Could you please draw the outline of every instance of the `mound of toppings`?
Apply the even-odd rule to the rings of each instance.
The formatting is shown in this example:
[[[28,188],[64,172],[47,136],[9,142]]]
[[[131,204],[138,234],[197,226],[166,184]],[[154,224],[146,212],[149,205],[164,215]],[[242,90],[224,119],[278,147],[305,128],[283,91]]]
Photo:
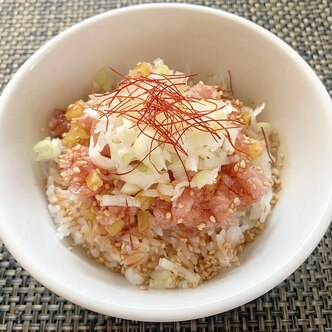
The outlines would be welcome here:
[[[50,203],[50,211],[57,224],[60,237],[71,234],[76,244],[83,244],[94,257],[101,252],[100,238],[116,248],[126,249],[125,243],[130,244],[129,254],[123,255],[132,262],[108,257],[108,265],[114,270],[119,270],[129,279],[140,280],[133,283],[154,285],[158,288],[165,288],[197,286],[202,280],[209,279],[198,275],[192,264],[180,262],[184,271],[178,279],[174,277],[174,264],[165,253],[158,256],[144,277],[141,269],[150,260],[139,251],[145,241],[158,241],[166,247],[178,242],[179,238],[194,242],[201,237],[220,247],[220,236],[232,231],[235,235],[226,239],[241,246],[246,240],[245,232],[264,222],[270,212],[274,197],[275,179],[275,161],[269,146],[274,133],[270,124],[266,122],[258,122],[256,118],[264,108],[263,104],[252,110],[233,97],[232,82],[229,91],[224,85],[207,85],[202,82],[195,84],[190,83],[196,75],[186,74],[169,69],[160,58],[152,63],[140,63],[126,75],[110,69],[120,80],[116,88],[110,89],[108,78],[104,71],[99,71],[94,87],[98,92],[92,93],[87,101],[79,100],[64,110],[56,109],[49,123],[51,136],[37,143],[34,148],[39,160],[50,160],[50,172],[47,192]]]

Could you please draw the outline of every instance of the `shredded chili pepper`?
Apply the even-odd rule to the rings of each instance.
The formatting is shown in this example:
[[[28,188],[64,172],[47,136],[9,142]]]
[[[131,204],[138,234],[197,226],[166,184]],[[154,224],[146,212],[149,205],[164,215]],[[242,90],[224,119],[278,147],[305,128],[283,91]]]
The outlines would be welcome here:
[[[230,91],[230,92],[233,97],[234,93],[233,88],[232,78],[230,70],[228,70],[229,81]]]
[[[106,117],[106,131],[108,128],[109,117],[112,115],[120,116],[133,122],[133,126],[139,128],[139,135],[144,135],[151,138],[150,149],[147,155],[141,160],[130,170],[124,173],[113,173],[117,175],[124,175],[129,173],[138,167],[147,157],[155,169],[159,172],[151,160],[151,153],[157,148],[166,144],[172,145],[176,154],[184,169],[189,183],[190,183],[190,177],[181,156],[188,156],[183,146],[183,136],[189,130],[194,129],[208,133],[216,140],[220,139],[222,134],[227,138],[234,149],[237,150],[232,141],[228,129],[240,127],[241,122],[236,120],[226,119],[216,120],[209,116],[227,105],[220,106],[212,100],[204,101],[211,104],[211,109],[204,111],[195,109],[192,103],[201,103],[200,99],[187,96],[180,91],[181,87],[186,87],[186,83],[179,82],[179,79],[190,78],[196,74],[174,74],[170,75],[162,74],[156,74],[148,76],[124,76],[113,68],[110,69],[123,79],[116,90],[100,95],[106,98],[99,104],[95,110],[99,112],[101,118]],[[153,135],[146,131],[147,127],[153,129]],[[224,122],[233,124],[231,127],[226,127]],[[232,93],[232,82],[230,77],[230,88]],[[100,110],[102,105],[105,110]],[[213,125],[217,124],[217,129]]]
[[[261,129],[265,143],[266,149],[269,157],[272,164],[275,165],[275,161],[271,154],[269,150],[267,137],[266,136],[264,129],[261,126]]]

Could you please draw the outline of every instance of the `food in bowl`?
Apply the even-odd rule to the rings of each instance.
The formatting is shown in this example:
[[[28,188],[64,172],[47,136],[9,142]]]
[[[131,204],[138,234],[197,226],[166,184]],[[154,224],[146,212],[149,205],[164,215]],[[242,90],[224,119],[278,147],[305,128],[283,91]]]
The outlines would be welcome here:
[[[125,76],[112,69],[122,79],[117,87],[112,90],[104,73],[99,71],[93,90],[86,101],[80,100],[68,106],[66,110],[56,109],[49,123],[50,136],[35,144],[34,148],[39,160],[48,160],[48,173],[46,194],[49,202],[49,210],[55,223],[60,238],[71,236],[73,240],[73,247],[79,245],[84,247],[89,255],[114,271],[122,273],[130,283],[150,288],[192,288],[214,277],[220,272],[239,265],[238,253],[264,228],[265,222],[275,203],[280,186],[279,171],[276,165],[277,136],[270,123],[257,121],[257,117],[264,108],[264,104],[253,109],[234,98],[231,81],[229,90],[225,84],[213,85],[191,82],[193,75],[171,70],[160,58],[151,63],[139,63]]]

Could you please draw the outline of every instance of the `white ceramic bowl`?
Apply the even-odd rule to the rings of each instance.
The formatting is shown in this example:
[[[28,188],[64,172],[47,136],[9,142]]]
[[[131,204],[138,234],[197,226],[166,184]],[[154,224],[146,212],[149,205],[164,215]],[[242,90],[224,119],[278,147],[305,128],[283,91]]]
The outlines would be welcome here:
[[[331,101],[321,82],[305,62],[289,47],[275,36],[254,24],[226,12],[195,6],[168,4],[158,5],[154,4],[115,10],[89,19],[69,29],[46,44],[25,63],[8,85],[1,98],[0,113],[0,172],[1,236],[10,251],[24,268],[49,289],[73,302],[95,311],[128,319],[155,321],[174,321],[201,317],[225,311],[250,301],[274,287],[293,272],[314,249],[328,227],[331,216],[332,154],[331,148],[332,136]],[[279,201],[262,235],[241,254],[241,266],[195,289],[187,290],[155,290],[143,291],[129,285],[125,279],[88,259],[84,255],[69,251],[64,243],[59,241],[48,212],[44,193],[42,175],[35,161],[31,146],[45,134],[39,131],[47,122],[54,107],[63,107],[82,96],[89,90],[94,73],[98,68],[111,65],[124,73],[139,60],[151,61],[160,56],[172,67],[181,70],[187,65],[203,79],[210,74],[231,71],[236,96],[245,101],[250,98],[259,103],[265,101],[267,105],[265,115],[279,131],[286,160],[282,175],[283,187]]]

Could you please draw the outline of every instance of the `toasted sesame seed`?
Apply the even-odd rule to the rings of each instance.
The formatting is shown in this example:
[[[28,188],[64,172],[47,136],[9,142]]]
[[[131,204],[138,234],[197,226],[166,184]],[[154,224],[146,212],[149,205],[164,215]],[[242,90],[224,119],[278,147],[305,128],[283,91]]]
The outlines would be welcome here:
[[[76,173],[80,173],[80,170],[76,165],[73,169],[74,172]]]
[[[181,219],[180,217],[177,221],[178,224],[181,224],[183,221],[182,217]]]
[[[171,214],[172,213],[168,212],[166,214],[166,219],[169,219],[167,220],[171,219]]]
[[[200,230],[201,230],[205,228],[206,224],[204,223],[202,223],[196,227]]]
[[[235,197],[233,201],[234,205],[237,206],[240,204],[240,199],[237,197]]]
[[[105,189],[110,189],[110,185],[108,183],[106,184],[105,185]]]
[[[183,208],[184,206],[183,202],[182,204],[181,202],[178,206],[179,208]]]
[[[229,208],[227,211],[228,214],[232,214],[234,212],[233,209]]]
[[[105,261],[103,257],[101,256],[98,258],[99,262],[104,263]]]
[[[191,195],[189,196],[194,196],[194,191],[192,190],[190,190],[189,194]]]
[[[234,171],[237,172],[238,172],[239,168],[237,164],[234,166]]]
[[[212,214],[209,218],[212,223],[216,223],[216,219]]]

